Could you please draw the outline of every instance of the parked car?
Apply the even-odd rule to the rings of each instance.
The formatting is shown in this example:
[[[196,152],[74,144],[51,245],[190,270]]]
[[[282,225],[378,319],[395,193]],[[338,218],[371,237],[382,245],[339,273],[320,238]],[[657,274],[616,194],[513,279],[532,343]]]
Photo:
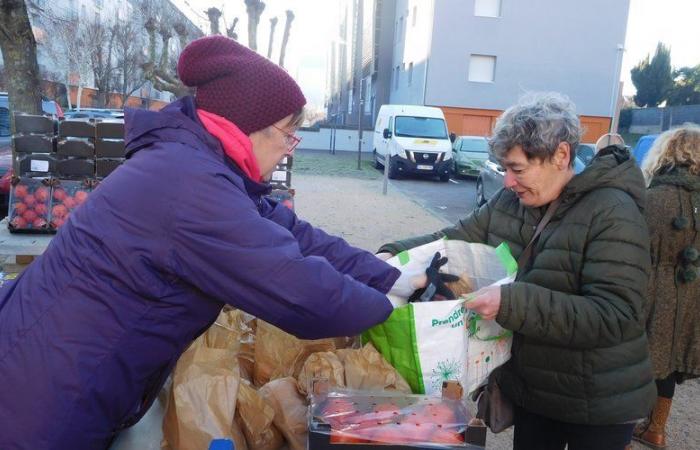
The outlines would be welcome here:
[[[80,109],[71,109],[65,113],[65,118],[78,119],[124,119],[124,113],[122,109],[91,108],[82,108]]]
[[[642,165],[644,159],[658,136],[658,134],[652,134],[650,135],[645,135],[640,138],[634,147],[632,153],[636,161],[638,166]]]
[[[12,158],[9,98],[7,92],[0,92],[0,219],[4,218],[7,214],[11,178],[13,173],[12,168]],[[63,112],[60,106],[55,101],[44,99],[42,101],[42,107],[44,114],[48,115],[54,118],[63,118]]]
[[[482,136],[456,136],[452,146],[453,171],[456,176],[470,176],[475,177],[479,175],[480,170],[484,163],[488,159],[489,153],[488,140]]]
[[[477,179],[476,186],[476,201],[478,206],[485,204],[497,192],[503,187],[503,183],[505,172],[498,161],[490,154],[488,159],[484,164]],[[586,169],[586,164],[577,156],[574,161],[574,170],[576,175]]]
[[[577,147],[576,152],[577,157],[586,165],[588,165],[594,157],[596,153],[595,144],[586,143],[582,143]]]
[[[388,163],[388,176],[393,179],[405,174],[422,174],[439,176],[440,180],[445,182],[449,180],[452,167],[452,156],[451,145],[443,112],[439,108],[416,105],[382,105],[379,111],[375,127],[373,144],[375,167],[381,168]]]

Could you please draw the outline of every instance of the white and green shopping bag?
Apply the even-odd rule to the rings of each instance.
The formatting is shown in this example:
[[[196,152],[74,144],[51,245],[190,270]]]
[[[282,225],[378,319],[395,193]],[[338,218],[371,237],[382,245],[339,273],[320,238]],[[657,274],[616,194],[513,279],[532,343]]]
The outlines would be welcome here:
[[[469,298],[447,301],[423,302],[406,304],[406,299],[389,297],[396,307],[387,321],[370,329],[365,333],[364,338],[372,343],[408,382],[415,394],[440,394],[443,380],[459,380],[467,393],[471,392],[485,383],[492,370],[509,360],[512,333],[504,329],[494,321],[482,320],[479,315],[469,311],[465,302]],[[387,262],[397,267],[427,267],[438,250],[450,260],[441,270],[456,275],[467,275],[472,281],[476,290],[489,285],[511,282],[517,271],[517,264],[505,243],[496,248],[485,245],[442,239],[398,254]]]

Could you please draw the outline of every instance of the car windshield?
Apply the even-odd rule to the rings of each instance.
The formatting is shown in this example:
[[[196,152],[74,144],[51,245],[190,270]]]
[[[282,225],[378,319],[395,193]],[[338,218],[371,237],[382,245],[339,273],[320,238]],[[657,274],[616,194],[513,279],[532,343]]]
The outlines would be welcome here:
[[[463,138],[460,148],[460,152],[469,152],[488,153],[488,143],[486,139],[470,138]]]
[[[10,120],[9,109],[2,107],[0,107],[0,136],[10,136]]]
[[[402,137],[415,137],[439,139],[447,139],[447,130],[443,119],[434,118],[399,116],[395,120],[395,135]]]

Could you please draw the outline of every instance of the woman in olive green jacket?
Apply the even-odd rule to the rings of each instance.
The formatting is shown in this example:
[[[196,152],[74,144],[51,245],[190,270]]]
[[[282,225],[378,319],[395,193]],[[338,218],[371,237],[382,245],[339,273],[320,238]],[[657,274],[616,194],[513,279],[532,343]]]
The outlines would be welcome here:
[[[579,176],[573,172],[573,160],[582,130],[571,101],[557,94],[540,94],[529,97],[504,112],[497,122],[489,146],[505,170],[504,189],[456,225],[433,234],[389,244],[379,250],[391,254],[444,237],[497,246],[506,241],[516,258],[525,249],[548,205],[557,199],[562,200],[534,247],[534,255],[514,284],[481,289],[467,307],[515,332],[511,360],[495,373],[501,390],[516,404],[514,449],[564,449],[589,448],[622,450],[631,440],[634,423],[652,409],[655,392],[642,316],[649,268],[649,235],[642,213],[645,195],[643,175],[625,149],[613,147],[602,151]]]
[[[650,418],[635,430],[635,438],[657,449],[666,447],[665,426],[669,416],[676,383],[700,376],[700,279],[699,275],[700,253],[700,127],[696,125],[686,125],[679,128],[668,131],[659,136],[644,161],[643,171],[649,186],[647,193],[648,202],[645,214],[650,229],[652,269],[647,292],[647,327],[652,363],[658,391],[657,401]]]

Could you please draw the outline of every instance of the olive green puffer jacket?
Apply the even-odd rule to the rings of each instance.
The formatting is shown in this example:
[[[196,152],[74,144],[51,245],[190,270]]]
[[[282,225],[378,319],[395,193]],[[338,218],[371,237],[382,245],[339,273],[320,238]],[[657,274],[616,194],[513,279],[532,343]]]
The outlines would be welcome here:
[[[502,390],[517,404],[531,412],[568,423],[598,425],[623,423],[644,417],[651,409],[656,396],[643,321],[643,305],[650,266],[649,235],[642,213],[645,191],[642,173],[625,152],[596,157],[589,167],[570,181],[562,193],[562,203],[540,237],[530,269],[516,282],[502,287],[500,308],[496,321],[504,327],[514,331],[512,358],[496,375]],[[514,193],[502,189],[485,205],[454,226],[433,234],[385,245],[380,251],[395,253],[444,237],[496,246],[506,241],[517,258],[529,241],[546,208],[524,208]]]

